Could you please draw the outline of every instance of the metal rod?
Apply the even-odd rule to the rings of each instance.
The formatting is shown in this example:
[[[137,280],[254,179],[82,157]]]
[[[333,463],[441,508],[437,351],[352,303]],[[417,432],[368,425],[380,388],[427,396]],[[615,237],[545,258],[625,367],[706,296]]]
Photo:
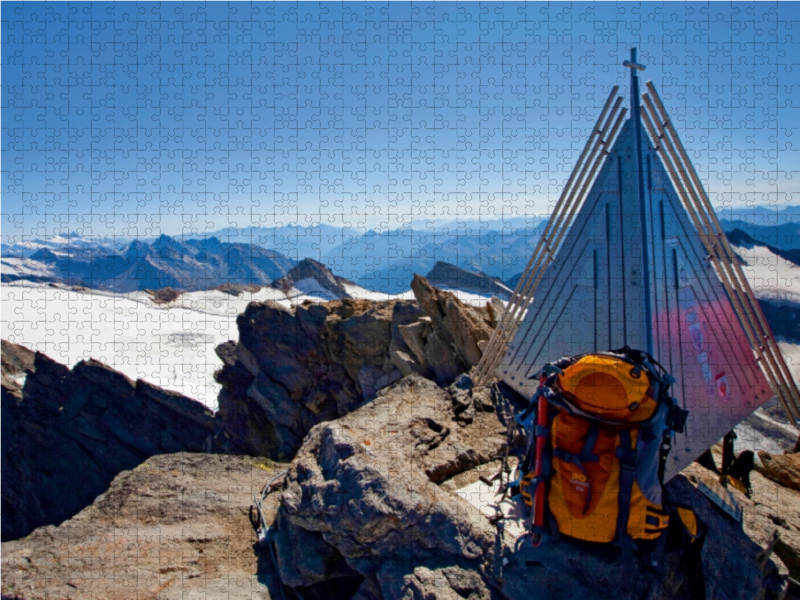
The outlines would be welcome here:
[[[658,148],[657,149],[674,182],[686,209],[705,246],[729,297],[751,345],[758,356],[765,372],[789,417],[794,421],[792,403],[785,399],[781,389],[782,385],[778,361],[769,348],[765,351],[762,346],[758,329],[745,300],[748,292],[733,277],[730,258],[720,254],[719,245],[714,243],[713,229],[703,214],[699,195],[686,176],[685,169],[679,154],[675,149],[665,128],[662,124],[648,95],[644,95],[644,103],[651,115],[645,112],[645,123]],[[658,123],[658,132],[654,132],[654,128],[650,120],[652,115],[652,120]]]
[[[656,105],[664,120],[665,128],[675,140],[675,145],[686,166],[686,170],[697,189],[700,203],[704,210],[706,219],[709,223],[709,229],[719,241],[719,245],[726,255],[727,261],[732,267],[734,278],[747,301],[751,318],[755,315],[755,321],[758,325],[757,329],[769,349],[769,354],[774,354],[773,360],[777,365],[783,385],[791,398],[795,415],[794,420],[795,426],[800,418],[800,391],[797,387],[758,302],[750,286],[742,267],[737,260],[707,195],[674,127],[652,82],[647,82],[648,88],[651,92]],[[781,396],[781,390],[775,390],[777,394]]]
[[[580,156],[556,204],[552,217],[549,221],[503,314],[500,322],[494,332],[476,370],[475,381],[479,384],[485,384],[492,376],[500,361],[496,360],[504,354],[528,303],[524,301],[530,297],[532,279],[537,270],[535,266],[541,267],[543,250],[549,246],[551,237],[562,227],[562,222],[565,218],[569,219],[569,209],[574,199],[574,190],[583,178],[590,160],[585,160],[588,154],[601,143],[606,128],[621,102],[620,97],[612,109],[612,101],[620,86],[614,86],[608,98]],[[601,127],[609,110],[612,110],[605,127]],[[595,135],[600,137],[594,142]]]

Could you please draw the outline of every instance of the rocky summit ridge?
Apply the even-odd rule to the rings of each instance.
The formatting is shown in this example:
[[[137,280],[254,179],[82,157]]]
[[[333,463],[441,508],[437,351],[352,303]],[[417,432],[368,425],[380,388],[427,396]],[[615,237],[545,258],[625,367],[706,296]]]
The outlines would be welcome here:
[[[502,383],[477,389],[468,378],[504,308],[496,299],[474,308],[417,275],[412,283],[415,300],[368,301],[346,298],[325,303],[307,302],[287,308],[273,302],[251,303],[238,318],[239,339],[217,347],[222,366],[215,376],[223,386],[216,415],[195,402],[139,381],[133,382],[94,360],[69,368],[20,347],[3,342],[3,533],[2,560],[3,598],[282,598],[487,600],[553,598],[697,598],[698,585],[712,599],[779,598],[800,594],[788,578],[800,576],[800,454],[761,454],[752,477],[753,494],[736,496],[744,510],[744,524],[733,523],[697,491],[701,483],[713,484],[716,475],[695,463],[667,485],[672,499],[692,506],[710,528],[703,552],[692,566],[673,553],[654,570],[640,554],[632,570],[613,548],[551,540],[538,549],[519,542],[511,520],[501,519],[476,496],[478,487],[514,463],[524,442],[521,435],[508,436],[508,421],[526,402]],[[49,524],[17,518],[27,505],[52,516],[61,501],[88,482],[93,492]],[[266,491],[262,515],[269,528],[266,545],[259,544],[254,499]],[[20,528],[6,535],[6,520]]]

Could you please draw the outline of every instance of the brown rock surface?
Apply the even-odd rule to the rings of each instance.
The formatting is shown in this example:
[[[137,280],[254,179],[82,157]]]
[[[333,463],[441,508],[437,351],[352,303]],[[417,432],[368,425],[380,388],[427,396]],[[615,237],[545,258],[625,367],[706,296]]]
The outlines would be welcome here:
[[[431,319],[434,332],[440,340],[446,343],[455,354],[464,371],[478,364],[482,355],[479,345],[481,341],[489,340],[493,330],[489,323],[489,314],[487,310],[479,311],[461,302],[453,293],[440,290],[430,285],[425,278],[415,275],[411,285],[414,294],[421,307]]]
[[[26,538],[2,544],[2,597],[35,600],[48,598],[165,600],[189,598],[224,599],[260,599],[279,598],[270,557],[256,546],[256,535],[248,517],[254,494],[260,492],[266,482],[285,466],[249,457],[180,453],[155,456],[131,471],[121,473],[94,503],[63,524],[39,528]],[[267,497],[264,516],[271,523],[277,506],[276,494]]]
[[[758,472],[752,472],[751,477],[752,494],[750,498],[732,488],[728,489],[744,513],[744,532],[760,547],[765,548],[769,545],[773,537],[777,532],[778,540],[774,547],[774,553],[786,567],[794,579],[800,578],[800,492],[782,486]],[[696,485],[702,482],[712,488],[718,479],[717,475],[695,463],[686,468],[683,473],[689,481]]]
[[[432,288],[423,278],[416,278],[414,286],[419,301],[372,301],[349,299],[320,303],[307,302],[290,310],[274,302],[251,303],[238,319],[239,341],[221,344],[216,351],[225,366],[215,375],[223,387],[219,397],[219,418],[225,429],[215,440],[216,447],[231,452],[244,452],[288,461],[300,446],[304,437],[314,425],[343,416],[373,399],[380,390],[408,375],[418,374],[446,385],[478,362],[481,352],[477,342],[488,340],[492,330],[489,324],[498,307],[476,309],[462,303],[452,294]]]
[[[221,447],[284,460],[292,457],[306,434],[315,424],[342,416],[374,397],[377,391],[400,378],[403,374],[391,359],[391,352],[401,352],[410,358],[410,350],[401,336],[400,327],[418,319],[423,314],[412,301],[373,302],[362,300],[345,299],[326,303],[306,303],[288,310],[275,302],[251,303],[238,319],[239,341],[223,344],[216,349],[225,366],[217,373],[217,380],[224,386],[219,398],[219,414],[225,430],[215,441]],[[423,369],[411,360],[406,367],[412,370]]]
[[[426,565],[434,555],[443,561],[475,566],[491,553],[493,530],[488,523],[476,517],[477,511],[435,483],[493,459],[505,446],[505,429],[490,412],[480,411],[468,426],[457,423],[453,397],[457,390],[443,390],[431,381],[415,375],[405,378],[369,404],[337,421],[321,424],[313,429],[293,462],[283,495],[279,529],[301,530],[324,540],[329,556],[343,556],[354,580],[357,576],[363,580],[361,594],[371,598],[398,574],[386,571],[389,556],[405,564]],[[310,569],[297,569],[297,559],[280,563],[285,583],[295,586],[315,585],[326,579],[323,573],[301,576]],[[408,585],[429,586],[436,578],[432,573],[421,573]],[[292,536],[277,536],[280,555],[289,554]]]
[[[784,487],[790,488],[796,491],[800,491],[800,454],[796,453],[789,453],[782,455],[773,455],[765,451],[760,451],[758,455],[761,464],[757,467],[760,472],[767,477],[777,482]]]

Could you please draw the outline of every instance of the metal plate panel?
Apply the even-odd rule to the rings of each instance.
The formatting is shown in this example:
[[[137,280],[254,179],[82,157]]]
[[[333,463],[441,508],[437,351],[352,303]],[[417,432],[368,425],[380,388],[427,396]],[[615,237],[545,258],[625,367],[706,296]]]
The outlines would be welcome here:
[[[518,391],[531,397],[538,382],[531,378],[545,364],[566,355],[615,349],[624,345],[647,350],[649,339],[652,353],[677,380],[673,394],[690,413],[686,432],[675,437],[665,477],[671,478],[773,395],[759,367],[729,300],[708,259],[700,239],[648,139],[643,136],[645,178],[644,211],[640,208],[635,155],[634,120],[628,120],[546,273],[497,374]]]

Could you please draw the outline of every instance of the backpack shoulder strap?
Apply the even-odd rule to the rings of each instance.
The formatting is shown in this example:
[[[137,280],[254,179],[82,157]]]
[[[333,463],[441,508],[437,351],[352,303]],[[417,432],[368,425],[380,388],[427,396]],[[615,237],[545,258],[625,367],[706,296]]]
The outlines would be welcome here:
[[[620,462],[620,479],[618,497],[619,509],[616,532],[616,539],[625,554],[630,554],[633,550],[633,541],[627,531],[631,504],[637,459],[637,451],[634,447],[630,430],[624,429],[619,432],[620,443],[615,453]]]

